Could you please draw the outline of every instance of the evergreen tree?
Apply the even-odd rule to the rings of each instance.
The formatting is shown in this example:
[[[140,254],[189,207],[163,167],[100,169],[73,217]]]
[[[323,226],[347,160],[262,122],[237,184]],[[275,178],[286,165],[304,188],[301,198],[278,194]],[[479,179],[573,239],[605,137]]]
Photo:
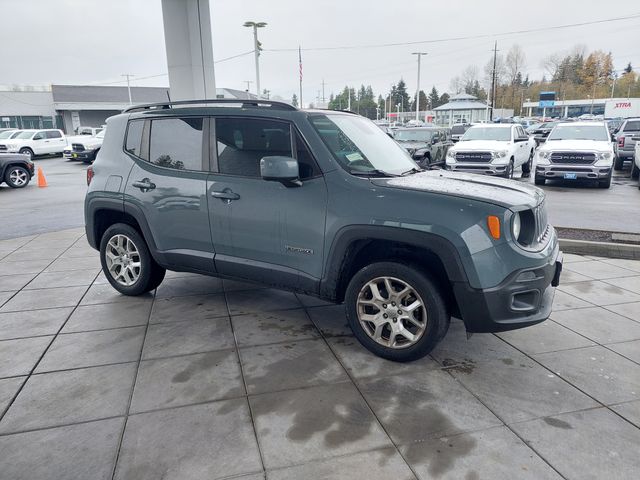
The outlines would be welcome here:
[[[625,67],[624,71],[625,73],[629,73],[633,72],[633,69],[631,64],[630,61],[626,67]]]
[[[432,109],[437,107],[440,106],[440,97],[438,91],[435,86],[433,86],[431,91],[429,94],[429,100],[430,108]]]
[[[298,107],[298,99],[296,94],[294,93],[292,97],[291,103],[293,107]]]

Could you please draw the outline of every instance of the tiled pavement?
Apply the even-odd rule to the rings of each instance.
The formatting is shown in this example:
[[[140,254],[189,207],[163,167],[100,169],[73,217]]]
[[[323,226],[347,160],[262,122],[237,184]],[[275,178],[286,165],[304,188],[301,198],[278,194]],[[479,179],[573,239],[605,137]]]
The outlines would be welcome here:
[[[88,247],[80,229],[0,242],[0,473],[2,479],[168,479],[237,478],[246,479],[456,479],[637,478],[640,464],[640,262],[565,256],[565,271],[551,320],[529,329],[495,335],[476,335],[467,340],[459,321],[454,321],[443,343],[428,357],[411,364],[394,364],[372,356],[357,344],[346,327],[342,308],[293,294],[187,274],[171,273],[153,295],[133,299],[116,294],[100,274],[97,254]]]

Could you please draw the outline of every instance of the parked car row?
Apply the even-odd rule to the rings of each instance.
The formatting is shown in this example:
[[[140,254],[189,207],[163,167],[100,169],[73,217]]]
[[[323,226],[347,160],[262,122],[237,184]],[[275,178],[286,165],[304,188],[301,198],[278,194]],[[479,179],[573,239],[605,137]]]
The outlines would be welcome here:
[[[79,127],[77,136],[68,137],[59,129],[27,129],[23,130],[13,129],[6,129],[0,132],[0,153],[18,153],[31,158],[42,155],[61,154],[71,160],[79,160],[89,163],[93,161],[102,144],[105,128]]]

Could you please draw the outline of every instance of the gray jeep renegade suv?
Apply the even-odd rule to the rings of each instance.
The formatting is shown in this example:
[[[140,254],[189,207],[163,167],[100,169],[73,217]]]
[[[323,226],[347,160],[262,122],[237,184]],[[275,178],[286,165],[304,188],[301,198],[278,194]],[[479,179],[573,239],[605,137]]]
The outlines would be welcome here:
[[[462,318],[469,332],[496,332],[532,325],[547,319],[562,266],[556,231],[547,222],[544,195],[538,188],[517,182],[442,171],[421,171],[406,151],[369,120],[348,112],[300,110],[283,103],[247,100],[212,100],[135,106],[109,119],[103,146],[87,174],[89,186],[85,202],[86,233],[90,245],[99,250],[103,270],[110,284],[124,295],[138,295],[153,290],[162,282],[166,268],[265,284],[345,304],[348,321],[359,342],[376,354],[395,361],[409,361],[426,355],[447,332],[451,315]]]

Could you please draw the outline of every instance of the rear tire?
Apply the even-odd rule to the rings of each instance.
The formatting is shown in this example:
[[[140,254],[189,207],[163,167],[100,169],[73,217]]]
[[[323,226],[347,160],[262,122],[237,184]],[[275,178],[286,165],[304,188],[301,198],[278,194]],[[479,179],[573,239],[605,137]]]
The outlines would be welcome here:
[[[534,154],[534,150],[531,150],[530,155],[527,162],[526,163],[522,165],[522,168],[523,176],[528,176],[530,175],[532,166]]]
[[[535,185],[542,186],[544,186],[546,182],[546,178],[542,177],[536,176],[534,180]]]
[[[445,335],[449,327],[450,317],[443,295],[436,283],[428,274],[402,263],[394,262],[378,262],[364,267],[353,276],[346,290],[345,299],[347,319],[354,334],[363,346],[376,355],[392,361],[405,362],[416,360],[428,354]]]
[[[136,229],[126,224],[118,223],[109,227],[102,236],[100,247],[100,258],[103,271],[110,284],[121,294],[135,296],[146,293],[158,287],[164,278],[166,270],[155,262],[151,255],[144,239]]]
[[[616,157],[614,163],[614,170],[618,171],[622,170],[624,165],[624,161],[622,158],[618,157]]]

